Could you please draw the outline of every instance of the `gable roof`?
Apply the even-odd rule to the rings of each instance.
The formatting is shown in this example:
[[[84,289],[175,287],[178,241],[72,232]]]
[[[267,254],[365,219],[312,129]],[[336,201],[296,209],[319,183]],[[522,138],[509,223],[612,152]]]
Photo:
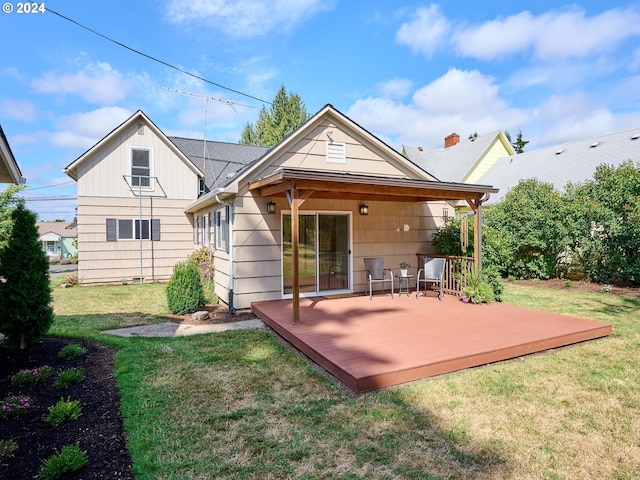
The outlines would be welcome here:
[[[203,174],[189,158],[154,124],[141,110],[139,110],[118,126],[88,150],[66,167],[63,171],[70,177],[77,181],[78,167],[106,145],[122,131],[129,127],[133,124],[143,122],[175,153],[177,157],[181,160],[198,176],[203,177]]]
[[[60,237],[76,237],[77,235],[76,222],[53,222],[37,222],[37,226],[40,237],[41,236],[51,233],[56,235]]]
[[[640,162],[640,128],[634,129],[538,149],[499,159],[481,178],[479,182],[499,186],[501,195],[492,197],[488,204],[495,203],[522,180],[536,178],[540,181],[553,184],[557,189],[563,189],[568,182],[579,183],[592,179],[597,167],[602,164],[617,166],[626,161]]]
[[[204,175],[208,190],[212,190],[227,183],[242,169],[253,162],[267,151],[268,147],[228,143],[206,140],[206,148],[203,140],[178,137],[168,137],[170,141],[174,143]],[[206,162],[205,159],[205,147],[206,149]]]
[[[502,131],[495,131],[484,135],[458,143],[448,148],[436,149],[426,149],[422,147],[418,147],[403,145],[403,154],[423,169],[441,181],[456,182],[464,182],[474,169],[489,152],[496,142],[501,142],[509,154],[516,154]]]
[[[329,120],[339,127],[362,139],[368,147],[375,151],[388,161],[415,179],[438,181],[434,177],[422,169],[378,138],[334,108],[331,104],[327,104],[295,130],[287,135],[281,142],[265,151],[263,155],[248,164],[233,177],[219,184],[216,189],[195,201],[186,211],[190,213],[209,205],[217,203],[219,198],[231,196],[238,192],[240,182],[249,182],[256,178],[260,177],[262,171],[267,167],[291,146],[324,121]]]
[[[7,183],[22,184],[22,174],[13,154],[7,139],[0,124],[0,183]]]

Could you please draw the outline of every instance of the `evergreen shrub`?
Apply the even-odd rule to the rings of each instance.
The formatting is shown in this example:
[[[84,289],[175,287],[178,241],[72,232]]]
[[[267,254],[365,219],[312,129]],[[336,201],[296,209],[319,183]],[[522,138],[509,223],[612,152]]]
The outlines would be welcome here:
[[[204,294],[199,270],[193,261],[178,262],[174,267],[173,273],[166,290],[168,307],[172,313],[180,315],[197,311],[200,306],[203,302]]]

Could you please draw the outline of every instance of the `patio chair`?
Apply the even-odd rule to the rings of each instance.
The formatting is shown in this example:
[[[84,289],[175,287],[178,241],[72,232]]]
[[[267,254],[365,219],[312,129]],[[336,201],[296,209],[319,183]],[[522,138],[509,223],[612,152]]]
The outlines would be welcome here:
[[[428,283],[435,283],[439,284],[439,293],[438,297],[441,302],[443,298],[443,294],[444,274],[446,262],[446,258],[425,258],[424,268],[418,271],[417,280],[416,298],[419,298],[420,288],[421,281],[425,287],[425,296]]]
[[[370,297],[370,301],[372,298],[372,287],[373,283],[382,283],[382,290],[384,293],[384,282],[389,281],[391,282],[391,297],[394,298],[393,273],[390,269],[384,268],[384,258],[380,257],[376,257],[372,258],[364,258],[365,271],[368,283]],[[388,278],[384,276],[387,271],[389,273]]]

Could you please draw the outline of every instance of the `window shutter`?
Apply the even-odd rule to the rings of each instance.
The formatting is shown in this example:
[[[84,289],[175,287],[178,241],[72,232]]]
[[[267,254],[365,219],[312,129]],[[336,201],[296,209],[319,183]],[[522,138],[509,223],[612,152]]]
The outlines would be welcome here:
[[[152,219],[151,222],[151,240],[154,241],[160,241],[160,219]]]
[[[106,220],[106,240],[109,241],[115,241],[117,240],[116,219],[112,219],[108,218]]]

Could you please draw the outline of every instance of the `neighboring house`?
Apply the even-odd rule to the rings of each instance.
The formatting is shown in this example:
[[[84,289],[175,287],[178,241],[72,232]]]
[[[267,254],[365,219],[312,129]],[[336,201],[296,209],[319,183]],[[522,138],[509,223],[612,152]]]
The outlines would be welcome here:
[[[0,183],[7,183],[20,184],[24,183],[20,169],[13,155],[7,139],[0,125]]]
[[[43,250],[48,256],[53,257],[68,258],[73,257],[78,254],[77,244],[76,222],[36,222],[40,237],[39,239],[42,244]]]
[[[335,293],[360,292],[365,289],[363,257],[384,256],[386,267],[399,271],[399,262],[408,261],[416,272],[417,254],[431,252],[430,235],[442,223],[447,201],[464,200],[479,211],[484,198],[498,191],[492,187],[439,181],[412,162],[328,104],[276,146],[267,148],[167,137],[140,110],[67,167],[66,172],[78,182],[79,276],[83,284],[169,279],[174,264],[202,246],[210,246],[214,261],[216,294],[233,309],[247,309],[255,301]]]
[[[602,164],[617,166],[626,161],[640,162],[640,129],[634,129],[533,150],[516,155],[503,133],[499,132],[478,137],[475,141],[466,141],[449,146],[443,150],[432,150],[415,147],[403,146],[403,152],[407,158],[444,181],[492,185],[499,189],[500,194],[491,196],[485,203],[486,207],[497,202],[522,180],[534,178],[544,182],[553,184],[556,189],[561,190],[570,182],[579,183],[592,179],[597,167]],[[463,212],[469,210],[466,206],[454,201],[457,210]],[[490,154],[484,154],[487,141],[492,145]]]

